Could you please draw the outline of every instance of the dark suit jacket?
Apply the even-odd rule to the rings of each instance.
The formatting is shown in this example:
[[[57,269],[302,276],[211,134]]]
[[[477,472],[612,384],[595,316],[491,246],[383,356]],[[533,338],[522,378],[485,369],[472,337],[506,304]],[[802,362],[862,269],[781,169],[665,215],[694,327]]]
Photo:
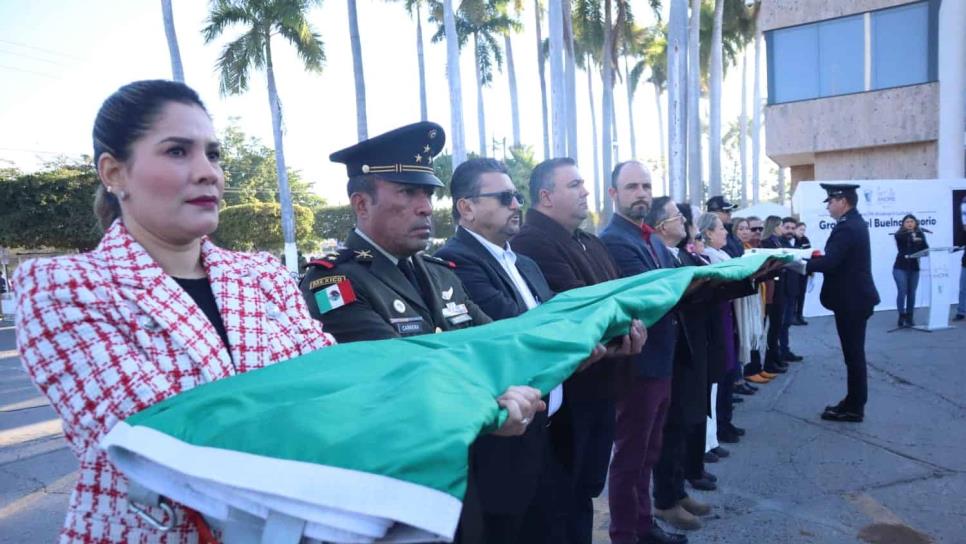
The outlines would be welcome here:
[[[529,209],[526,215],[526,221],[520,232],[510,242],[515,252],[529,257],[536,262],[552,290],[557,293],[584,286],[592,285],[620,277],[618,270],[603,243],[596,237],[579,229],[570,233],[554,220],[534,209]],[[626,379],[629,369],[627,358],[613,358],[599,362],[582,372],[575,374],[564,383],[566,400],[610,400],[617,396],[619,389],[618,385],[626,385]]]
[[[833,312],[849,311],[870,316],[874,308],[880,301],[871,273],[871,257],[868,227],[858,210],[854,209],[844,215],[834,227],[826,243],[823,256],[811,259],[807,265],[807,272],[820,272],[825,275],[820,297],[822,305]]]
[[[796,298],[800,290],[801,281],[805,278],[796,272],[785,269],[780,269],[776,274],[777,279],[774,283],[776,298],[773,298],[773,303],[783,304],[787,301]],[[778,236],[773,235],[761,241],[760,247],[773,249],[788,248],[793,247],[790,241]]]
[[[309,263],[308,270],[300,283],[300,288],[313,317],[322,321],[326,331],[330,333],[341,343],[362,340],[373,340],[433,333],[437,328],[444,331],[485,324],[491,321],[467,295],[459,279],[447,262],[421,252],[412,258],[415,274],[422,287],[419,291],[409,282],[404,274],[381,252],[353,231],[346,240],[346,248],[321,260]],[[321,314],[314,294],[339,280],[348,280],[356,297],[356,301]],[[456,311],[446,307],[455,304]]]
[[[650,245],[658,259],[657,263],[645,246],[645,242],[640,226],[615,213],[610,223],[601,233],[600,239],[604,243],[617,265],[623,277],[628,277],[653,270],[676,267],[672,254],[656,234],[652,236]],[[638,376],[649,378],[671,378],[677,337],[678,317],[676,312],[670,312],[648,328],[648,337],[646,345],[640,354],[631,358]]]
[[[539,412],[522,437],[481,436],[474,442],[471,468],[474,472],[484,512],[491,514],[524,515],[535,497],[544,466],[545,450],[548,438],[546,412]],[[496,320],[514,317],[526,312],[528,308],[504,269],[484,246],[461,226],[435,256],[456,263],[455,270],[471,299],[477,301],[486,314]],[[517,255],[516,267],[537,300],[544,303],[554,295],[535,262],[522,255]]]

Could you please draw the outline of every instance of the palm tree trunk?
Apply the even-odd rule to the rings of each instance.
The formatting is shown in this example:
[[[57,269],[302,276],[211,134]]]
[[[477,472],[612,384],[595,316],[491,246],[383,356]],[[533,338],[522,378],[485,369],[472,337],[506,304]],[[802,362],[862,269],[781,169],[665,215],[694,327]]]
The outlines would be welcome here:
[[[723,69],[722,48],[722,33],[724,0],[716,0],[714,8],[714,21],[712,33],[710,77],[710,131],[709,154],[709,195],[722,195],[721,162],[721,147],[722,143],[721,126],[721,108]]]
[[[420,113],[422,122],[428,120],[428,112],[426,88],[426,81],[423,42],[421,21],[420,2],[415,2],[417,26],[417,52],[420,90]]]
[[[551,127],[553,136],[552,140],[553,152],[554,157],[567,157],[567,102],[564,66],[564,44],[562,4],[564,0],[549,0],[548,22],[550,39],[550,79],[552,110],[552,120]]]
[[[778,203],[783,206],[785,205],[786,188],[785,185],[785,168],[778,164]]]
[[[506,60],[508,75],[511,109],[511,115],[513,135],[513,145],[517,147],[521,145],[519,110],[517,86],[512,48],[512,42],[509,34],[504,35],[506,55]]]
[[[752,126],[752,200],[753,204],[759,204],[760,195],[760,180],[759,176],[760,162],[760,129],[761,97],[760,93],[761,85],[760,77],[761,51],[761,33],[756,29],[755,43],[754,50],[754,73],[752,115],[753,119]]]
[[[463,122],[462,99],[458,39],[453,8],[453,0],[443,0],[444,14],[444,26],[447,48],[447,70],[450,92],[451,120],[452,163],[454,167],[466,161],[465,140]]]
[[[538,66],[541,95],[542,128],[544,160],[551,158],[550,149],[549,118],[545,70],[546,59],[543,51],[543,46],[541,24],[541,12],[540,0],[534,0],[534,8],[535,14]]]
[[[182,63],[173,18],[173,14],[171,0],[161,0],[164,26],[172,69],[172,77],[174,81],[183,82],[185,81]]]
[[[689,25],[687,102],[688,136],[688,178],[689,182],[688,201],[693,205],[699,205],[702,197],[702,161],[701,138],[700,109],[700,12],[702,0],[691,0],[691,11]]]
[[[570,0],[563,0],[562,9],[564,32],[566,61],[565,66],[566,72],[567,118],[567,155],[572,158],[577,159],[577,147],[578,143],[577,128],[576,83],[576,68],[574,46],[574,37],[572,19],[572,8]]]
[[[687,91],[686,81],[687,67],[687,0],[671,0],[668,27],[667,63],[668,67],[668,147],[670,197],[679,202],[684,199],[686,190],[687,159],[686,161],[687,129],[685,114]]]
[[[633,102],[634,93],[635,89],[631,87],[630,74],[628,63],[627,54],[624,58],[627,93],[629,133],[631,152],[631,158],[635,160],[638,156],[637,153],[635,129],[634,125]]]
[[[479,54],[478,55],[479,48],[478,35],[474,34],[474,51],[477,91],[478,129],[480,156],[487,157],[487,147],[485,117],[483,94],[483,79],[481,69]]]
[[[739,125],[739,142],[741,189],[741,203],[743,207],[748,205],[747,176],[747,126],[748,122],[747,111],[747,48],[743,50],[742,65],[741,106]]]
[[[669,195],[670,191],[668,186],[667,165],[665,136],[667,128],[665,126],[661,96],[662,94],[660,84],[653,83],[658,121],[658,127],[660,162],[660,168],[663,191],[663,195]]]
[[[282,114],[275,80],[270,41],[270,36],[266,36],[266,67],[268,94],[272,119],[273,135],[279,191],[285,263],[290,273],[298,274],[296,239],[295,241],[294,210],[287,175],[282,136]]]
[[[613,139],[612,134],[613,112],[613,86],[614,82],[613,67],[610,56],[613,49],[614,31],[612,27],[612,0],[604,0],[604,40],[602,60],[603,85],[602,114],[602,163],[604,175],[609,175],[612,169],[613,161]],[[611,206],[609,197],[604,197],[604,204],[602,212],[603,224],[608,224],[613,211]]]
[[[353,66],[356,102],[357,126],[357,133],[359,141],[367,140],[366,95],[360,39],[356,6],[356,0],[348,0],[349,31],[351,48],[353,60]]]
[[[596,111],[593,84],[593,75],[592,61],[588,53],[585,63],[587,76],[588,93],[592,126],[591,131],[592,136],[594,195],[594,210],[599,216],[603,208],[604,199],[602,194],[603,188],[601,182],[601,173],[599,161],[599,150],[598,143]]]

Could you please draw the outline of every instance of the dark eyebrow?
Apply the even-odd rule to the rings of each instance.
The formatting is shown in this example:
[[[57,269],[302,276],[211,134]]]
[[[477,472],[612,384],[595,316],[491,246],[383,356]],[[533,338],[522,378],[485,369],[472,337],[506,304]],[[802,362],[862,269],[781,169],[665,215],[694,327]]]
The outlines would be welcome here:
[[[167,143],[174,143],[186,146],[190,146],[194,144],[196,140],[189,138],[175,136],[171,136],[163,139],[157,143],[160,145]],[[206,148],[210,149],[213,148],[220,148],[220,142],[212,140],[214,141],[205,142]]]

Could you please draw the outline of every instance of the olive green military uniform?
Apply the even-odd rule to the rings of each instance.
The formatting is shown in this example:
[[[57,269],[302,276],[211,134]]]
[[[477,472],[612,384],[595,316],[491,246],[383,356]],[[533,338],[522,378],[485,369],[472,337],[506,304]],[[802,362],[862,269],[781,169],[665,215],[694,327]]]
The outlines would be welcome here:
[[[421,253],[412,258],[415,275],[422,288],[418,291],[396,265],[379,250],[353,231],[347,239],[345,249],[309,264],[308,272],[299,285],[313,317],[323,322],[326,331],[342,342],[411,336],[463,328],[488,323],[492,321],[467,296],[458,277],[451,269],[452,263]],[[343,305],[329,309],[326,301],[319,302],[316,297],[327,297],[340,282],[341,293],[350,293]]]

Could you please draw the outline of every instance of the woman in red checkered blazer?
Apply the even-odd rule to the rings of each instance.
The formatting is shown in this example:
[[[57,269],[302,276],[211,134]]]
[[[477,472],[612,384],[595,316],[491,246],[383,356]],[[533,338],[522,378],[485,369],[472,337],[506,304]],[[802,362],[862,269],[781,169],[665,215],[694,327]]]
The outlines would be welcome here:
[[[84,254],[30,261],[17,268],[17,341],[25,368],[62,418],[65,435],[79,461],[79,475],[61,535],[61,542],[195,542],[199,537],[185,510],[176,509],[177,523],[172,531],[161,533],[128,511],[127,480],[112,466],[97,444],[114,424],[151,405],[197,385],[269,365],[335,343],[311,317],[293,279],[274,258],[265,254],[242,254],[219,249],[206,237],[218,226],[218,207],[224,188],[218,144],[211,121],[198,96],[185,85],[167,81],[139,81],[121,88],[102,105],[94,127],[95,162],[101,182],[94,205],[106,232],[97,249]],[[159,508],[149,511],[158,520],[165,516]]]

